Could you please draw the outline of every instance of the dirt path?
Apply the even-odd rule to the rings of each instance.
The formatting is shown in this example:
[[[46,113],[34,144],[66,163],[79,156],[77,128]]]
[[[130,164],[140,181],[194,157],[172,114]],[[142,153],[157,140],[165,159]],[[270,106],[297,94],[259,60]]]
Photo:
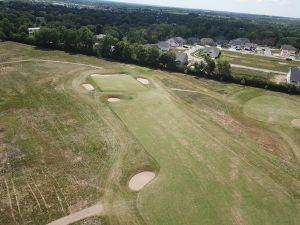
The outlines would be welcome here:
[[[253,67],[244,66],[235,64],[231,64],[232,68],[233,67],[239,68],[252,70],[259,71],[267,73],[271,73],[282,74],[286,75],[286,73],[278,71],[265,69]]]
[[[5,62],[0,63],[0,65],[4,65],[17,63],[24,62],[47,62],[58,63],[69,64],[74,65],[85,66],[97,69],[104,69],[101,67],[95,66],[87,64],[79,63],[64,61],[51,60],[41,59],[26,59],[22,60],[18,60]]]
[[[175,88],[171,88],[171,90],[176,91],[186,92],[193,93],[203,93],[201,92],[192,90],[184,89]]]
[[[46,225],[68,225],[86,218],[94,216],[98,216],[102,214],[104,210],[102,204],[97,204],[93,206],[85,209],[81,211],[71,214],[67,216],[54,221]]]

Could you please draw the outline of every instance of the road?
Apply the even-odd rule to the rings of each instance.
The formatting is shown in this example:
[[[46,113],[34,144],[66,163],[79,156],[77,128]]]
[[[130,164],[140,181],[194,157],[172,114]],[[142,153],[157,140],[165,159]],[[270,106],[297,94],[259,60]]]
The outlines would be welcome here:
[[[193,53],[199,50],[205,48],[202,46],[196,45],[189,49],[184,52],[185,53],[189,56],[188,57],[189,62],[192,61],[197,62],[202,61],[202,59],[197,57],[193,56]]]
[[[98,216],[102,214],[104,210],[103,206],[100,203],[85,209],[76,213],[71,214],[67,216],[54,221],[46,225],[68,225],[86,218],[94,216]]]

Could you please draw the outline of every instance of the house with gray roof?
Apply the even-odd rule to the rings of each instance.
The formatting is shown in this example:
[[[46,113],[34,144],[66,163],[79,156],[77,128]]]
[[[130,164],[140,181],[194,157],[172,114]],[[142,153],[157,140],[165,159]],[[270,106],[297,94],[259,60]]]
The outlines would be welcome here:
[[[194,45],[196,45],[200,43],[200,39],[196,37],[191,37],[187,39],[187,44]]]
[[[164,41],[159,42],[157,43],[157,47],[162,51],[169,51],[171,47],[169,43]]]
[[[253,43],[245,43],[244,48],[244,50],[249,51],[256,51],[258,45]]]
[[[187,43],[185,39],[181,37],[174,37],[172,38],[171,38],[166,41],[170,46],[171,47],[175,48],[177,47],[181,47]]]
[[[239,47],[240,48],[244,48],[244,47],[246,43],[250,43],[250,40],[247,38],[237,38],[229,41],[229,45],[233,48]]]
[[[40,27],[35,27],[31,28],[28,28],[28,34],[31,35],[32,35],[37,32],[40,31]]]
[[[300,87],[300,68],[290,68],[290,69],[287,76],[287,83],[297,85],[295,86]]]
[[[215,47],[206,47],[203,49],[203,53],[209,56],[214,59],[218,58],[221,52],[219,51],[221,50]]]
[[[187,65],[188,63],[188,54],[186,53],[181,52],[177,52],[176,54],[176,58],[175,62],[180,65]]]
[[[215,46],[216,45],[213,39],[211,38],[203,38],[200,40],[200,44],[203,46],[207,45],[211,46]]]
[[[296,53],[296,51],[297,49],[291,45],[282,45],[281,48],[282,52],[281,50],[281,57],[288,58],[295,57]]]

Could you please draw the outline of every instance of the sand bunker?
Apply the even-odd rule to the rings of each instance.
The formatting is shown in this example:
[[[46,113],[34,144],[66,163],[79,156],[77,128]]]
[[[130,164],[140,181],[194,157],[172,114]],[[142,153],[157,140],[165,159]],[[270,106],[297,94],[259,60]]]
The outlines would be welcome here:
[[[82,84],[83,88],[84,88],[89,91],[93,91],[94,89],[94,87],[90,84]]]
[[[149,83],[149,80],[144,78],[137,78],[137,82],[138,81],[143,84],[146,85],[150,84]]]
[[[296,119],[292,121],[292,125],[299,127],[300,127],[300,119]]]
[[[146,171],[137,174],[130,179],[129,184],[129,188],[134,191],[139,191],[145,187],[151,180],[155,178],[155,174],[154,172]]]
[[[118,98],[108,98],[107,101],[112,103],[120,101],[120,99]]]

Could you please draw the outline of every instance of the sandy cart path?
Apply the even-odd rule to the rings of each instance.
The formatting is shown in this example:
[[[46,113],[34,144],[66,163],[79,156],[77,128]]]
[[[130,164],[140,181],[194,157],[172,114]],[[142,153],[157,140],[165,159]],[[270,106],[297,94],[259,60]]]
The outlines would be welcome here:
[[[97,204],[93,206],[85,209],[76,213],[71,214],[67,216],[54,221],[46,225],[68,225],[86,218],[94,216],[98,216],[102,214],[104,210],[102,204]]]

